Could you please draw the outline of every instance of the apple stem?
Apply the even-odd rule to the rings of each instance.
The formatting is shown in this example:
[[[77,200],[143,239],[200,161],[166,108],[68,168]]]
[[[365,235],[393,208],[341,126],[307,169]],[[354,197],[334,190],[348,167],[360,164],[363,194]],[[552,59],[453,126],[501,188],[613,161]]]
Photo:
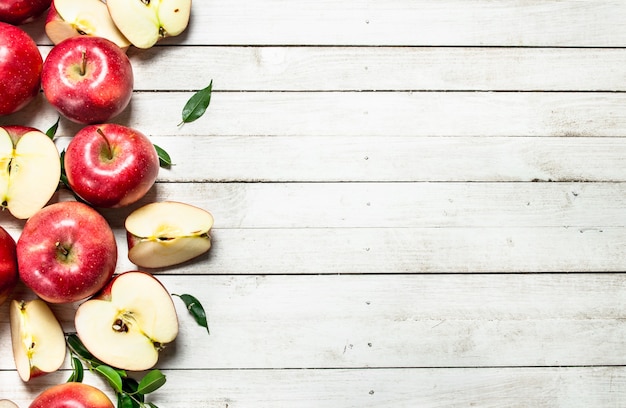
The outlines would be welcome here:
[[[69,253],[68,249],[59,243],[61,242],[56,242],[55,245],[58,251],[65,257],[67,257]]]
[[[96,130],[104,139],[106,143],[107,147],[107,156],[109,160],[113,158],[113,154],[110,143],[108,139],[104,133],[101,128],[97,128],[97,130]]]
[[[86,64],[87,62],[86,51],[83,51],[82,54],[82,61],[81,65],[80,74],[82,76],[84,76],[86,72]]]

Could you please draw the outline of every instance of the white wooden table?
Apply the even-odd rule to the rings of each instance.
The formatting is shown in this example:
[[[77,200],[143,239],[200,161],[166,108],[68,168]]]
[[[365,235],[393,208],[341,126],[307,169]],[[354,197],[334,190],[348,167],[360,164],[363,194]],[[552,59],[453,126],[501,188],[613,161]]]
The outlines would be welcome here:
[[[172,292],[195,294],[207,308],[211,336],[194,324],[179,301],[182,333],[158,363],[169,381],[151,398],[160,408],[173,407],[622,407],[626,405],[626,138],[626,4],[620,0],[573,1],[409,0],[284,1],[195,0],[191,24],[183,36],[167,40],[149,51],[130,50],[137,88],[129,109],[115,121],[141,130],[170,153],[176,165],[160,173],[159,182],[142,203],[173,198],[210,210],[216,219],[211,252],[197,261],[155,273]],[[64,370],[23,385],[13,369],[6,304],[0,310],[0,397],[12,398],[25,408],[37,392],[68,377],[69,362]],[[179,127],[181,108],[192,93],[213,81],[215,89],[209,111],[199,121]],[[46,130],[58,117],[41,97],[24,111],[0,120],[0,124],[27,124]],[[134,268],[127,259],[122,221],[131,209],[104,212],[116,231],[120,247],[119,273]],[[51,47],[38,24],[27,26],[45,56]],[[71,331],[74,305],[55,307],[67,331]],[[59,143],[63,144],[80,127],[61,121]],[[22,224],[2,213],[0,222],[17,237]],[[85,381],[107,388],[97,377],[88,375]]]

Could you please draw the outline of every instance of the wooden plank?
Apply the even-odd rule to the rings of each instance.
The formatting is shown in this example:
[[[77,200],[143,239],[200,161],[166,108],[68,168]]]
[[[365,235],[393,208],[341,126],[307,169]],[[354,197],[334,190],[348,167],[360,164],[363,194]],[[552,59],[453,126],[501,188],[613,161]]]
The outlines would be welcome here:
[[[181,142],[194,139],[182,136],[340,136],[429,137],[555,136],[620,137],[626,134],[626,113],[622,108],[626,102],[626,93],[543,92],[214,92],[210,108],[200,120],[180,127],[182,109],[192,92],[137,92],[133,96],[129,109],[113,120],[139,129],[150,135],[176,135]],[[0,125],[11,124],[29,125],[45,130],[57,121],[58,113],[40,96],[37,100],[18,113],[0,118]],[[74,135],[82,126],[63,120],[58,135]],[[212,76],[208,73],[202,82],[208,84]]]
[[[160,89],[171,91],[184,91],[200,89],[207,85],[207,76],[214,78],[214,91],[372,91],[460,91],[626,91],[626,49],[537,48],[373,47],[249,47],[174,47],[145,50],[130,49],[129,54],[135,71],[142,73],[135,78],[135,90],[152,90],[158,82]],[[175,64],[184,59],[186,64]]]
[[[162,272],[174,273],[182,275],[207,274],[231,275],[248,274],[384,274],[407,273],[456,273],[621,272],[626,259],[623,248],[626,243],[626,230],[622,227],[535,227],[495,227],[357,228],[292,228],[212,229],[213,246],[209,252],[187,263],[168,268]],[[121,272],[138,268],[127,259],[126,235],[122,229],[114,230],[118,246],[118,260],[117,271]],[[17,239],[20,231],[19,225],[6,225],[8,232]]]
[[[484,407],[582,407],[620,407],[625,388],[626,370],[622,367],[541,368],[385,369],[293,370],[200,370],[192,371],[164,370],[168,382],[161,389],[152,394],[149,400],[160,406],[185,406],[253,408],[263,406],[279,408],[332,406],[337,408],[376,407],[387,405],[406,407],[465,407],[474,405]],[[0,395],[13,398],[21,406],[27,406],[35,395],[48,386],[63,382],[69,374],[65,372],[56,373],[27,386],[18,381],[14,372],[0,372]],[[87,373],[85,382],[100,387],[112,398],[108,385]],[[198,380],[202,382],[203,387],[197,387]]]
[[[501,1],[482,0],[469,2],[461,0],[430,1],[426,0],[398,0],[379,2],[356,0],[338,2],[312,1],[285,2],[278,0],[261,0],[251,3],[244,0],[196,2],[188,29],[183,35],[166,40],[163,45],[183,44],[188,45],[350,45],[519,46],[567,46],[622,47],[626,36],[626,13],[620,0],[601,0],[590,2],[577,0],[559,1]],[[39,43],[49,43],[40,24],[26,27]]]
[[[501,227],[565,227],[574,228],[597,227],[626,227],[626,183],[451,183],[195,183],[191,184],[160,183],[140,202],[127,208],[102,211],[114,228],[123,228],[123,221],[130,212],[141,205],[155,201],[178,200],[206,209],[214,215],[216,229],[253,228],[346,228]],[[0,214],[0,222],[10,222],[8,214]]]
[[[177,341],[163,351],[158,367],[165,369],[243,369],[403,367],[580,366],[625,365],[626,357],[614,351],[626,347],[626,323],[622,317],[626,301],[626,288],[623,274],[558,274],[338,276],[187,276],[184,280],[177,276],[158,274],[159,278],[171,293],[192,293],[206,307],[211,335],[195,323],[179,299],[175,302],[180,314],[180,333]],[[54,305],[54,309],[67,332],[73,329],[74,305]],[[10,343],[6,305],[0,309],[0,343],[6,348]],[[0,368],[5,370],[14,368],[10,352],[0,356]]]

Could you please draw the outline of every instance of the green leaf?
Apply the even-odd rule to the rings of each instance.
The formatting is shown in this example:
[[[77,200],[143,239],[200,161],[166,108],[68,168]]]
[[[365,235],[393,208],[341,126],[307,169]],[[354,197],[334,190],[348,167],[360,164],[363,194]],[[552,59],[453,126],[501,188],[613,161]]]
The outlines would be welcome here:
[[[117,393],[122,393],[122,378],[118,370],[106,365],[98,365],[94,370],[99,373],[105,377]]]
[[[170,168],[172,164],[171,158],[167,152],[156,144],[154,144],[154,146],[157,152],[159,159],[160,166],[164,168]]]
[[[66,188],[71,189],[69,185],[69,184],[65,169],[65,165],[64,161],[66,150],[65,152],[65,148],[60,154],[61,172],[60,180],[61,182]]]
[[[205,310],[199,301],[194,296],[187,294],[178,295],[177,293],[172,295],[179,297],[184,303],[187,309],[194,318],[197,323],[201,326],[206,328],[209,335],[210,333],[207,322]]]
[[[84,370],[83,365],[81,361],[78,357],[72,355],[71,364],[73,370],[71,375],[68,379],[67,382],[82,382],[84,377]]]
[[[152,408],[158,408],[157,405],[153,404],[155,403],[149,402],[148,401],[147,405]]]
[[[209,85],[205,88],[198,91],[188,100],[182,111],[182,121],[179,126],[185,123],[189,123],[194,121],[201,117],[204,114],[210,103],[212,90],[212,79]]]
[[[132,399],[128,394],[122,393],[118,393],[117,395],[118,405],[117,403],[117,408],[138,408],[140,407],[139,403]]]
[[[61,117],[58,117],[56,123],[49,128],[46,132],[46,134],[50,139],[54,139],[55,136],[58,129],[60,118]]]
[[[67,336],[66,342],[71,351],[78,356],[86,360],[93,361],[97,361],[93,355],[86,349],[81,341],[76,334],[71,334]]]
[[[166,378],[158,369],[154,369],[149,372],[140,380],[137,388],[137,392],[144,395],[155,391],[165,384]]]

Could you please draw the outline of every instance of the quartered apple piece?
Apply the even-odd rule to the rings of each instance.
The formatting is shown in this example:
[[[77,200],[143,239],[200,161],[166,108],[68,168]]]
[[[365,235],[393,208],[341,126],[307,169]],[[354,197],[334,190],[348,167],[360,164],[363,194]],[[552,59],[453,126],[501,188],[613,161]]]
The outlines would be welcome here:
[[[67,38],[83,35],[103,37],[108,39],[124,49],[130,46],[130,42],[119,30],[112,20],[107,8],[106,4],[99,0],[54,0],[51,6],[46,19],[45,32],[53,43],[57,44]]]
[[[66,354],[66,345],[63,329],[46,302],[40,299],[35,299],[30,301],[22,301],[12,300],[10,307],[10,322],[13,353],[17,370],[21,379],[26,382],[33,378],[58,370],[63,364]]]
[[[131,213],[125,221],[125,227],[127,231],[128,253],[129,260],[140,267],[151,268],[157,268],[169,266],[181,263],[196,257],[208,251],[211,247],[210,229],[213,225],[213,216],[203,209],[184,203],[172,201],[164,201],[147,204]]]
[[[140,371],[150,369],[157,363],[160,351],[169,343],[175,339],[178,333],[178,320],[175,307],[170,294],[162,284],[151,274],[139,271],[130,271],[115,276],[102,292],[79,306],[75,316],[75,325],[77,334],[89,352],[103,362],[117,368],[133,371]]]
[[[0,128],[0,205],[10,211],[12,215],[19,219],[27,219],[46,205],[58,187],[61,172],[59,152],[56,146],[48,136],[37,130],[28,130],[24,133],[14,132],[11,127]]]
[[[162,38],[176,36],[182,33],[188,25],[191,9],[192,0],[107,0],[107,6],[111,17],[118,28],[127,39],[136,47],[145,49],[151,47]]]

